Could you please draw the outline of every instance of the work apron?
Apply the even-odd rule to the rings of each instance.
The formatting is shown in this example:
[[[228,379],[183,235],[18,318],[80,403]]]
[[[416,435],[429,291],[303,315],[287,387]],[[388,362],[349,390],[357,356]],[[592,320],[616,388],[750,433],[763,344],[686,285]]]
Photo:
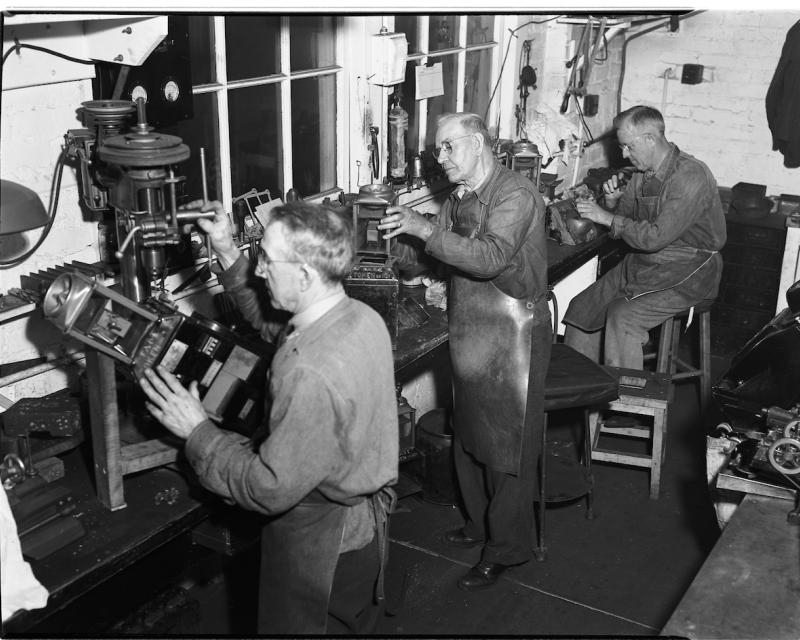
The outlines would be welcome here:
[[[646,295],[674,289],[686,298],[686,306],[690,307],[714,295],[713,286],[721,259],[717,252],[699,249],[689,246],[671,245],[655,252],[629,252],[622,262],[573,299],[564,318],[564,322],[589,332],[596,331],[605,326],[607,306],[617,298],[624,297],[629,301]],[[666,174],[656,195],[645,194],[644,180],[639,181],[635,193],[633,219],[655,221],[661,213],[662,196],[670,175],[674,172],[680,153],[676,148],[670,158]],[[706,267],[717,264],[717,269]]]
[[[500,291],[491,280],[474,279],[456,272],[451,275],[448,303],[450,356],[452,365],[454,406],[453,413],[454,433],[466,450],[480,462],[495,470],[515,475],[519,474],[531,357],[531,335],[538,306],[546,305],[546,300],[516,299]],[[480,218],[474,226],[450,224],[449,229],[460,236],[474,238],[482,230],[488,206],[482,203]]]
[[[284,514],[272,520],[263,527],[261,545],[261,576],[259,594],[258,634],[287,635],[325,634],[330,597],[344,533],[347,506],[327,501],[316,493]],[[377,577],[375,599],[383,599],[383,573],[386,558],[388,517],[394,507],[395,493],[387,487],[369,498],[376,522],[377,545],[380,556],[380,571]]]

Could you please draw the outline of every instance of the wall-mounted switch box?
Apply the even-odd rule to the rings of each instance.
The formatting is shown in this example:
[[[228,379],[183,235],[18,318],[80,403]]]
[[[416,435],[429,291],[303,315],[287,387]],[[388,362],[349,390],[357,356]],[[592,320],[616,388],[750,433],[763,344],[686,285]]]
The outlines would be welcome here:
[[[684,64],[682,70],[681,83],[686,84],[700,84],[703,80],[703,76],[704,66],[699,64]]]
[[[596,94],[588,94],[584,96],[584,115],[588,117],[596,116],[598,112],[599,102],[599,96]]]

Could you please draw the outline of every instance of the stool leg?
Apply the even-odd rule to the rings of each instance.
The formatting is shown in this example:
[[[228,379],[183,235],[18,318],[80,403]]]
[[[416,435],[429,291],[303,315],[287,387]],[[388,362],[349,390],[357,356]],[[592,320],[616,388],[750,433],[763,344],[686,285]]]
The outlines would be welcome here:
[[[545,412],[543,421],[540,456],[539,463],[539,499],[538,510],[539,514],[538,531],[538,543],[534,550],[535,557],[539,561],[544,561],[546,558],[545,535],[546,490],[546,477],[547,479],[546,466],[547,455],[546,446],[546,438],[548,422],[548,413]]]
[[[656,371],[663,373],[672,374],[673,329],[673,318],[669,318],[662,323],[660,330],[659,343],[657,357]]]
[[[711,324],[710,311],[704,311],[700,316],[700,366],[702,373],[700,379],[700,403],[702,415],[705,415],[707,404],[711,395],[711,354],[710,350],[711,332]]]
[[[583,455],[584,457],[584,464],[589,483],[589,490],[586,497],[587,507],[586,518],[590,520],[594,518],[593,507],[593,500],[594,480],[592,468],[592,460],[591,456],[592,448],[592,443],[590,417],[590,411],[588,407],[584,409],[584,431],[583,435],[584,449]]]
[[[659,499],[661,470],[665,453],[665,440],[666,416],[664,411],[660,410],[656,410],[653,415],[653,433],[650,482],[650,499],[655,500]]]
[[[681,331],[682,323],[680,319],[672,321],[673,331],[670,354],[670,367],[669,371],[670,375],[674,375],[678,369],[678,364],[681,339]]]

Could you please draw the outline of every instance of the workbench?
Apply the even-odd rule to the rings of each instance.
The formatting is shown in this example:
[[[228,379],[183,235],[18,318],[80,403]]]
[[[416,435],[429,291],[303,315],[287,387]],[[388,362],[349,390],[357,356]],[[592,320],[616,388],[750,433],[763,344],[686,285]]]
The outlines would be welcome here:
[[[791,500],[747,494],[733,515],[686,593],[660,634],[688,638],[729,640],[767,638],[771,640],[796,640],[800,635],[800,525],[787,523],[787,515],[794,505]]]
[[[64,483],[69,487],[77,504],[76,512],[87,532],[85,536],[44,559],[30,564],[37,578],[51,594],[45,609],[19,611],[3,625],[2,636],[21,634],[35,628],[52,615],[68,606],[87,592],[128,568],[167,543],[190,531],[209,517],[209,494],[188,482],[172,465],[145,471],[125,478],[126,508],[111,512],[99,502],[93,485],[91,463],[79,449],[65,455],[65,477],[56,481]],[[400,331],[394,356],[396,379],[400,383],[431,364],[447,348],[448,332],[446,311],[425,305],[429,319],[420,327]],[[549,240],[548,280],[551,286],[602,252],[608,240],[607,234],[602,234],[592,242],[576,246],[559,245]],[[424,304],[424,287],[402,288],[400,293]]]

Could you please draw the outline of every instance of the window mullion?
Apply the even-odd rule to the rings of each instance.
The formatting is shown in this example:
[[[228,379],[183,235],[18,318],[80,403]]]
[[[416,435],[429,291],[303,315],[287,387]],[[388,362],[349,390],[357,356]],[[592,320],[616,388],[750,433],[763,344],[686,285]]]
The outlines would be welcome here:
[[[419,116],[418,128],[419,136],[418,143],[418,151],[423,151],[425,148],[425,140],[427,139],[428,99],[418,100],[419,109],[418,110]],[[419,39],[421,52],[425,54],[418,63],[423,65],[427,63],[428,59],[430,19],[430,16],[421,16],[419,24]]]
[[[464,102],[465,90],[464,85],[465,77],[466,55],[465,49],[467,41],[467,15],[462,15],[459,20],[459,31],[458,38],[459,50],[456,56],[457,63],[456,72],[456,111],[464,111]]]
[[[224,17],[217,16],[213,18],[215,50],[215,79],[220,88],[214,92],[217,105],[217,110],[219,141],[219,157],[222,191],[221,198],[226,211],[232,211],[231,159],[230,140],[230,132],[228,106],[227,71],[227,60]]]
[[[336,93],[335,105],[336,113],[334,122],[336,131],[335,142],[335,184],[347,191],[344,185],[349,184],[347,152],[349,148],[349,122],[346,116],[348,112],[347,99],[349,92],[349,76],[341,71],[336,74],[334,86]],[[337,16],[334,20],[335,48],[335,64],[341,68],[345,57],[344,36],[344,19]]]
[[[281,129],[280,152],[282,159],[283,174],[282,179],[282,190],[284,194],[293,186],[293,170],[291,101],[290,58],[290,29],[288,17],[282,17],[280,35],[280,69],[283,79],[279,81],[280,89],[279,95],[280,105]]]

